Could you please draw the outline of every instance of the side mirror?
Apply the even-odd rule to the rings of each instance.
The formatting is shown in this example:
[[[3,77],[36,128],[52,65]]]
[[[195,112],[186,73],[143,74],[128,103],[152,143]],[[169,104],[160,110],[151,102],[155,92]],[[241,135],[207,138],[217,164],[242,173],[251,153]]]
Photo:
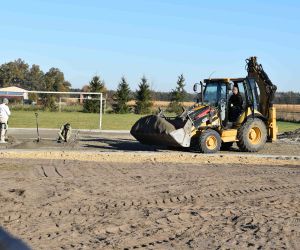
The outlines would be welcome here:
[[[197,92],[197,87],[198,83],[195,83],[193,87],[193,91],[196,92]]]

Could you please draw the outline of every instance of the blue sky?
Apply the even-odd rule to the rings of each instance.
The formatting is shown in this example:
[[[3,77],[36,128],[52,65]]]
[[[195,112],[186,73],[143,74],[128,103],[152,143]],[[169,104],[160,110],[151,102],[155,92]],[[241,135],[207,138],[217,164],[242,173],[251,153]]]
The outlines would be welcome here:
[[[300,51],[300,2],[291,0],[281,1],[237,1],[155,0],[101,1],[51,0],[39,1],[35,0],[19,1],[1,1],[0,16],[0,63],[22,58],[29,64],[39,64],[44,72],[51,67],[59,67],[65,74],[66,79],[70,81],[73,87],[81,87],[89,81],[93,75],[98,74],[104,79],[109,89],[115,89],[123,75],[127,78],[131,88],[135,90],[143,74],[148,78],[154,90],[168,91],[176,86],[177,75],[184,73],[186,80],[186,90],[192,92],[192,84],[208,77],[213,71],[213,77],[242,77],[246,75],[244,59],[256,54],[271,79],[281,91],[300,91],[299,69]]]

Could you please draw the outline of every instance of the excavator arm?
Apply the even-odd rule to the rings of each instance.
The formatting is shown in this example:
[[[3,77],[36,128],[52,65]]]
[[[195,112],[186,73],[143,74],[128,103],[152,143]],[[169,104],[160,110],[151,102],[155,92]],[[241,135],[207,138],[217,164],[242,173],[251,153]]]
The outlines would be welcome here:
[[[259,112],[268,120],[269,132],[269,139],[276,140],[277,131],[276,122],[276,111],[273,105],[274,96],[277,89],[276,85],[274,85],[263,68],[262,65],[257,63],[257,57],[251,57],[246,60],[246,69],[248,73],[248,78],[255,79],[259,89],[260,94],[259,99]]]
[[[262,65],[257,63],[257,57],[251,57],[248,59],[246,59],[246,67],[248,74],[248,78],[253,78],[255,79],[259,89],[260,95],[259,111],[267,118],[269,118],[270,114],[269,115],[269,110],[273,105],[273,101],[274,97],[277,87],[272,82],[269,78],[267,74],[264,70],[262,66]]]

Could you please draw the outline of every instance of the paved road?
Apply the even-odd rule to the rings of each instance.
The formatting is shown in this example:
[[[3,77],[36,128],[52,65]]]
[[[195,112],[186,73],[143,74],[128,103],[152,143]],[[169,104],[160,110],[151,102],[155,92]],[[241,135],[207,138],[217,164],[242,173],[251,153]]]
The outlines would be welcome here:
[[[73,129],[73,133],[75,134],[79,133],[81,137],[95,137],[105,135],[125,135],[130,136],[130,134],[128,130],[81,130]],[[9,128],[8,132],[8,136],[9,135],[17,139],[23,140],[24,139],[33,139],[37,138],[37,132],[36,128]],[[59,130],[60,129],[50,129],[40,128],[39,131],[40,137],[43,139],[53,139],[57,138],[57,134]]]
[[[12,137],[12,142],[4,145],[0,145],[0,150],[11,150],[15,149],[22,150],[68,150],[101,151],[110,152],[114,151],[139,152],[173,152],[170,150],[166,150],[166,148],[161,148],[153,146],[144,145],[138,142],[130,135],[129,131],[85,130],[73,130],[73,134],[69,143],[65,144],[56,143],[58,129],[40,129],[40,136],[42,139],[39,143],[33,142],[37,137],[36,129],[16,129],[10,128],[8,135]],[[257,153],[245,153],[255,155],[253,154],[280,156],[295,156],[299,157],[300,147],[300,143],[294,143],[279,141],[275,143],[267,143],[264,149]],[[236,145],[228,151],[221,152],[226,154],[230,153],[233,154],[246,155],[240,152]],[[177,149],[182,153],[188,150],[181,149]]]

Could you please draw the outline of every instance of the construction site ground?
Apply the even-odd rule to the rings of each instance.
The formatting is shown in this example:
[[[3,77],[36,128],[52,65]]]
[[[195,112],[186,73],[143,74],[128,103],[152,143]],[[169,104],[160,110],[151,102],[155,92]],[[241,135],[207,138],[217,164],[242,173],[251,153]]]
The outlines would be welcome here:
[[[230,151],[225,151],[212,155],[206,155],[184,150],[179,151],[142,145],[134,140],[127,132],[74,131],[70,143],[56,143],[56,130],[41,130],[41,140],[37,143],[35,130],[10,130],[10,142],[0,146],[0,225],[13,235],[21,239],[34,249],[246,249],[296,249],[300,244],[300,144],[298,134],[282,136],[276,143],[268,143],[260,153],[241,153],[235,145]]]

